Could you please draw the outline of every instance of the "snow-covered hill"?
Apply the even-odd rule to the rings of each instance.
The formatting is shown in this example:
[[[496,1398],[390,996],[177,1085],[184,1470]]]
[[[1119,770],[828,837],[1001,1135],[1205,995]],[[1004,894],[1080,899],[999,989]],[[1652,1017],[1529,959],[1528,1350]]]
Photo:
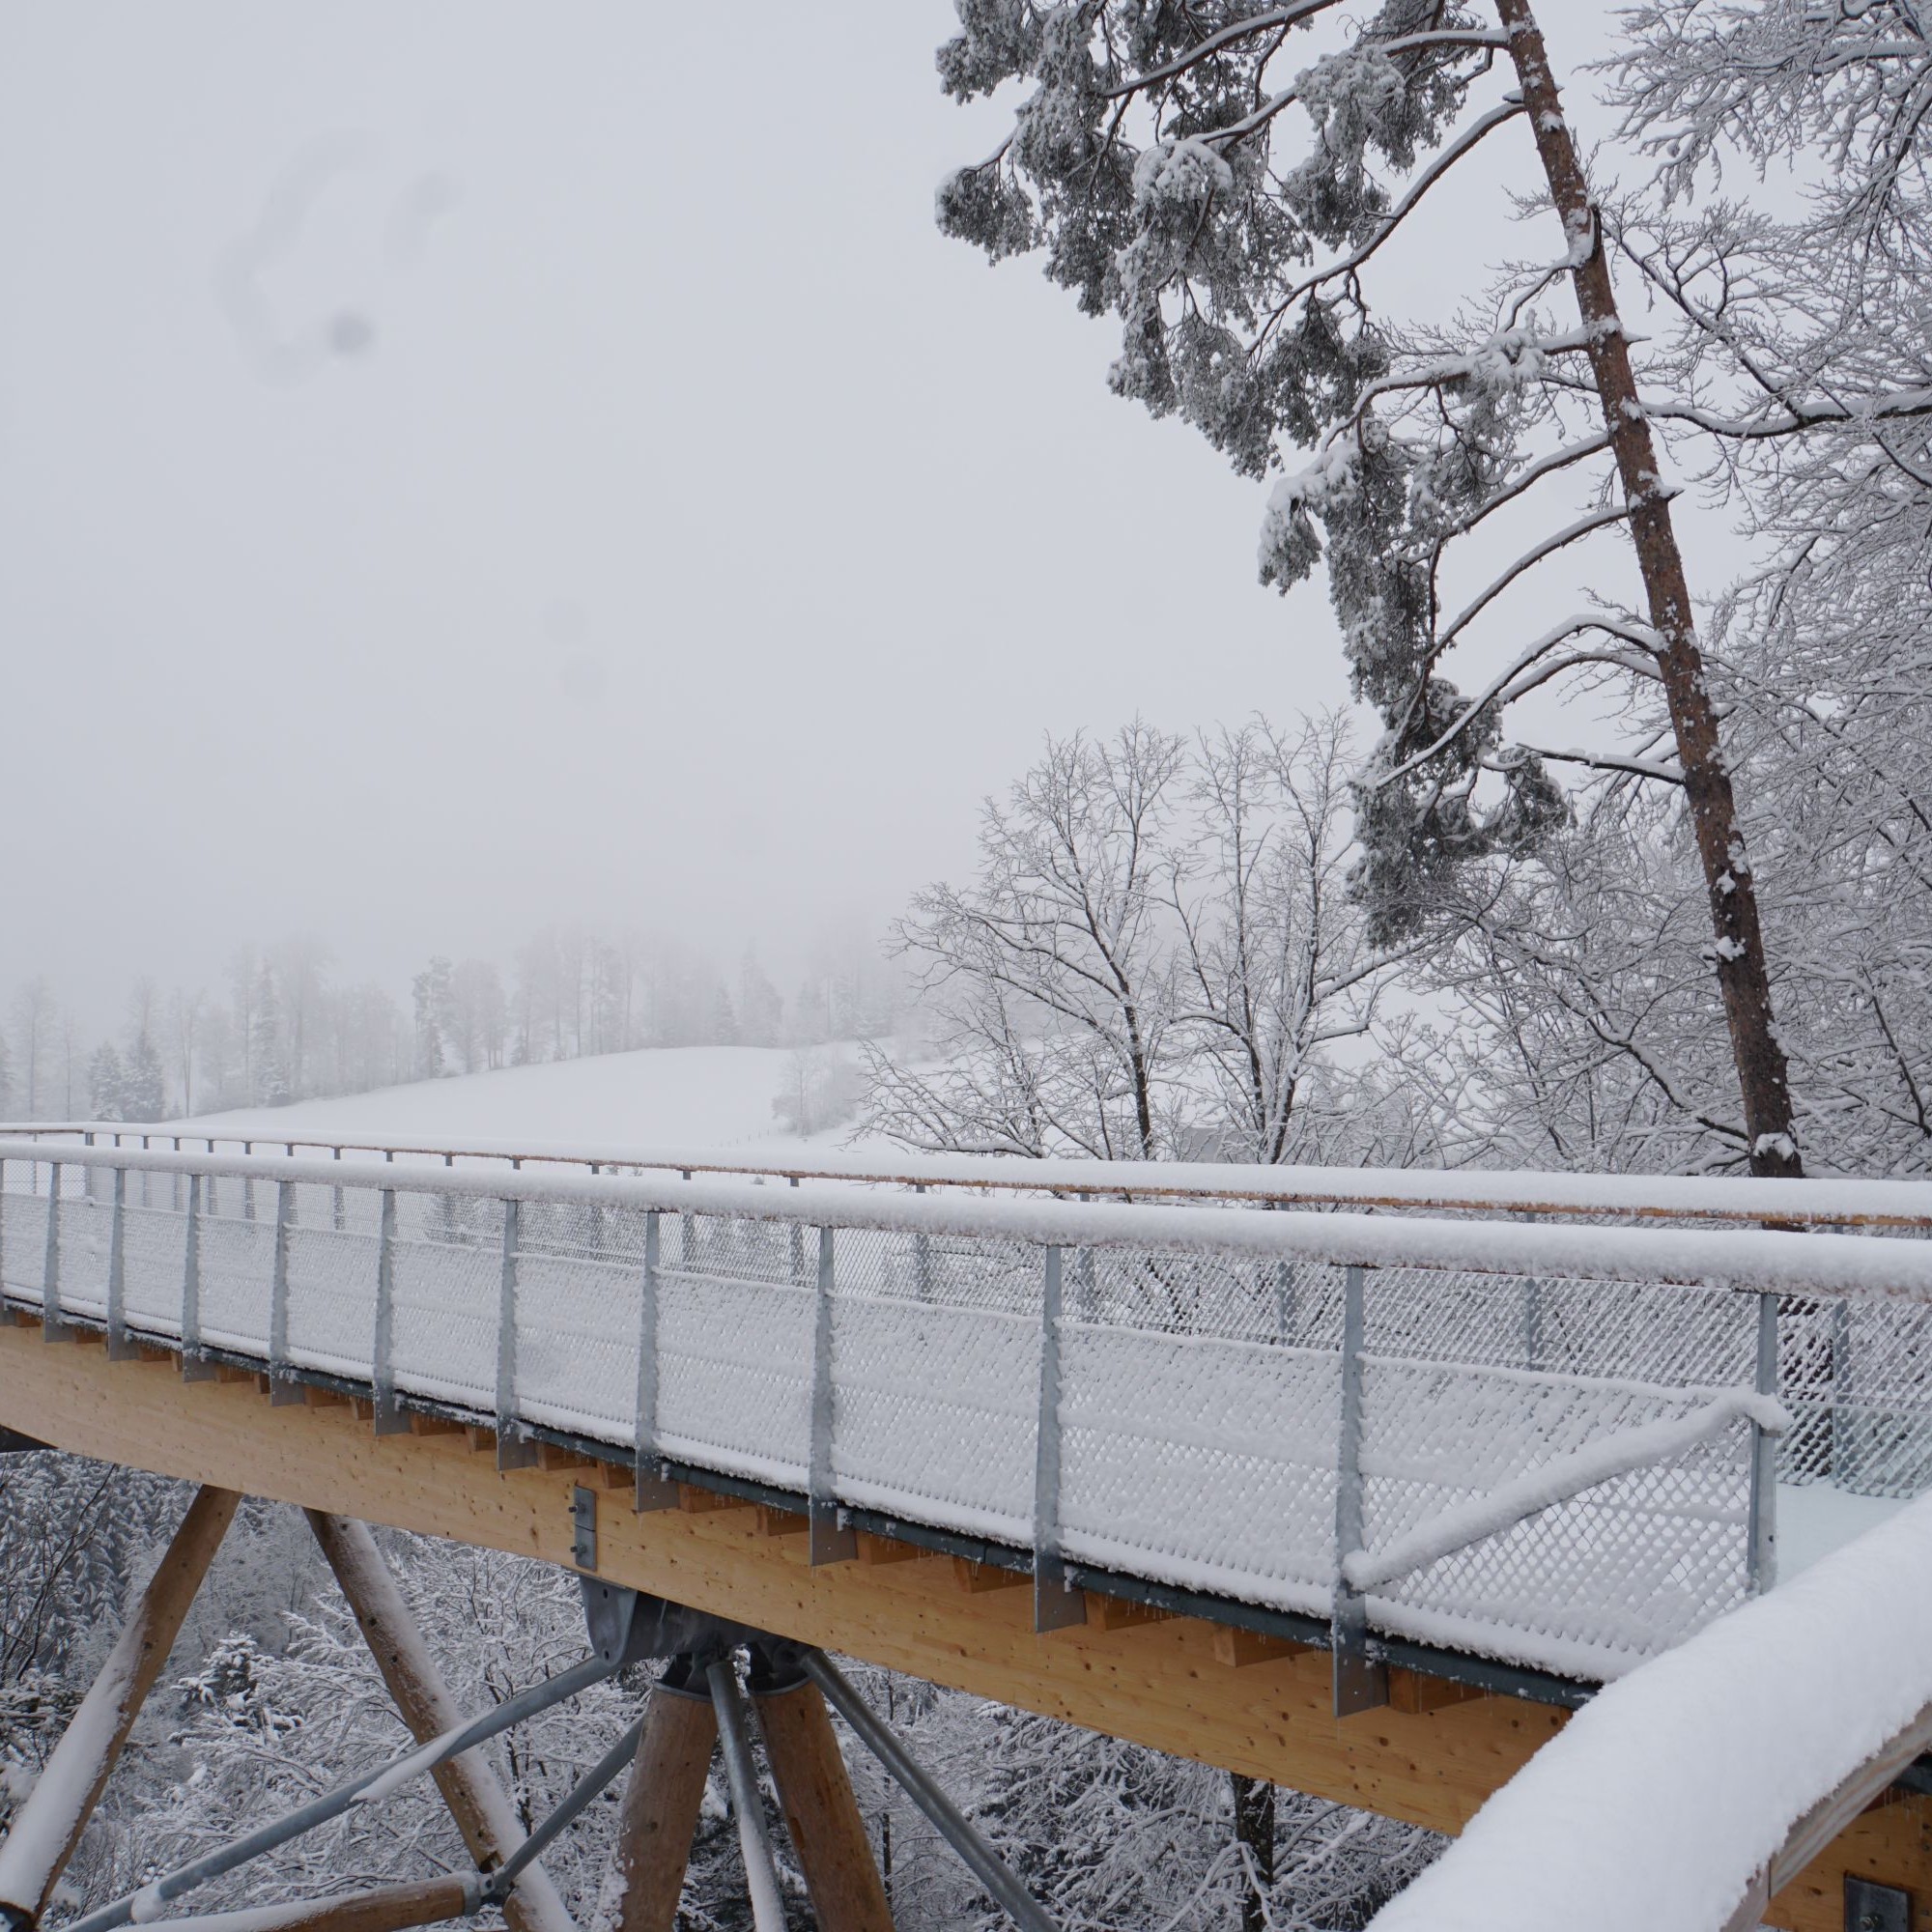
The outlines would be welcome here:
[[[196,1117],[190,1124],[194,1132],[270,1138],[300,1134],[575,1144],[639,1147],[783,1147],[803,1144],[776,1116],[773,1103],[782,1089],[797,1084],[796,1055],[786,1048],[692,1047],[654,1049],[508,1068],[295,1104]],[[810,1049],[811,1071],[854,1065],[858,1050],[847,1043]],[[849,1128],[836,1125],[806,1137],[821,1145],[842,1138]]]

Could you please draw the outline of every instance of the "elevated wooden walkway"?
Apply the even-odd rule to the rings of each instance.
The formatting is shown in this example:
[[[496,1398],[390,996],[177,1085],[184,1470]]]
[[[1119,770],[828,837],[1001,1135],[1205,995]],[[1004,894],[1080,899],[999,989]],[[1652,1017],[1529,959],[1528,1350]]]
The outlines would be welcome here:
[[[112,1364],[92,1338],[48,1346],[37,1324],[0,1327],[0,1421],[66,1451],[318,1510],[575,1567],[583,1495],[594,1497],[596,1576],[955,1689],[1452,1834],[1565,1722],[1564,1709],[1397,1666],[1389,1706],[1349,1719],[1332,1714],[1328,1657],[1223,1623],[1101,1599],[1086,1623],[1037,1634],[1024,1576],[867,1532],[852,1562],[810,1566],[801,1518],[714,1488],[685,1485],[678,1509],[634,1513],[630,1466],[551,1448],[539,1466],[498,1472],[494,1438],[422,1419],[411,1433],[378,1436],[354,1400],[315,1388],[303,1404],[271,1406],[260,1378],[241,1370],[188,1383],[173,1354]],[[1895,1791],[1849,1827],[1772,1901],[1766,1922],[1797,1932],[1840,1932],[1844,1873],[1880,1876],[1932,1900],[1932,1799]]]

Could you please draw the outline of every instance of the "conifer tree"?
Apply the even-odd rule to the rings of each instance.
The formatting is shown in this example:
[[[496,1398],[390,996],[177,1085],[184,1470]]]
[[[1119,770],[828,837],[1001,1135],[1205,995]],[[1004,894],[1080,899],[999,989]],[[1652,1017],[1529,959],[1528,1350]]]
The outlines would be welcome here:
[[[88,1068],[90,1117],[101,1121],[120,1121],[131,1118],[147,1119],[153,1116],[130,1115],[128,1108],[127,1070],[121,1055],[112,1042],[103,1042],[90,1058]]]
[[[1492,13],[1453,0],[1309,0],[1047,6],[1029,0],[957,0],[962,31],[938,56],[945,89],[965,101],[1017,80],[1032,86],[996,153],[948,179],[938,196],[940,225],[999,258],[1036,248],[1087,312],[1119,319],[1115,390],[1193,424],[1245,475],[1264,477],[1296,445],[1313,457],[1274,486],[1262,536],[1262,578],[1286,589],[1324,561],[1355,689],[1386,725],[1360,788],[1361,886],[1381,940],[1417,930],[1475,865],[1537,851],[1569,818],[1556,762],[1673,788],[1701,860],[1711,948],[1745,1117],[1739,1134],[1754,1173],[1801,1172],[1784,1055],[1776,1029],[1753,875],[1732,792],[1649,411],[1612,285],[1605,229],[1530,0],[1496,0]],[[1561,235],[1558,248],[1440,322],[1402,327],[1370,295],[1386,245],[1427,207],[1430,221],[1453,218],[1467,157],[1492,139],[1525,135]],[[1573,613],[1528,637],[1507,624],[1510,588],[1598,532],[1627,532],[1641,588],[1636,609],[1572,585]],[[1548,685],[1622,691],[1634,734],[1602,750],[1548,749],[1504,737],[1511,705]],[[1525,547],[1451,595],[1450,560],[1511,528]],[[1468,693],[1448,680],[1448,658],[1487,637],[1502,667]],[[1550,293],[1568,282],[1577,319],[1555,315]]]

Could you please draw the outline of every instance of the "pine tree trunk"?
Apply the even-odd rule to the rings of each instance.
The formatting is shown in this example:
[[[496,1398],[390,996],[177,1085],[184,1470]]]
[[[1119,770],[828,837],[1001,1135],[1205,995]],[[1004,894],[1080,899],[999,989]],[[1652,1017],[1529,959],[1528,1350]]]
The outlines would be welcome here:
[[[1776,1031],[1755,891],[1696,639],[1688,584],[1648,421],[1641,409],[1596,213],[1529,0],[1495,0],[1552,198],[1577,257],[1572,277],[1590,342],[1588,353],[1630,512],[1630,526],[1655,632],[1661,639],[1658,661],[1676,742],[1690,819],[1702,862],[1715,935],[1715,960],[1741,1092],[1752,1174],[1794,1178],[1802,1173],[1789,1094],[1786,1059]]]

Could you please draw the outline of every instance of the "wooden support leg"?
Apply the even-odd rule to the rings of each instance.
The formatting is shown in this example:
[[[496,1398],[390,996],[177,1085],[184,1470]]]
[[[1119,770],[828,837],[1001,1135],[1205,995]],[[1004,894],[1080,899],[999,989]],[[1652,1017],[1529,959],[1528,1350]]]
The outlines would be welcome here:
[[[466,1719],[446,1686],[368,1527],[357,1520],[311,1510],[304,1513],[357,1622],[391,1696],[412,1736],[424,1744],[459,1726]],[[508,1796],[479,1749],[471,1750],[434,1769],[432,1775],[469,1852],[480,1870],[491,1871],[515,1850],[525,1838]],[[526,1870],[503,1905],[511,1932],[574,1932],[574,1920],[551,1878],[538,1865]]]
[[[803,1869],[818,1924],[841,1932],[895,1932],[891,1909],[823,1696],[815,1685],[802,1679],[785,1687],[761,1691],[754,1674],[753,1699],[793,1849]]]
[[[250,1932],[392,1932],[468,1916],[472,1911],[462,1878],[443,1878],[378,1888],[332,1898],[290,1902],[286,1906],[249,1913]]]
[[[0,1919],[32,1925],[72,1853],[147,1695],[166,1662],[184,1620],[241,1500],[237,1492],[205,1487],[198,1491],[134,1613],[80,1704],[0,1849]]]
[[[693,1678],[701,1694],[658,1686],[651,1692],[644,1728],[620,1805],[609,1908],[598,1915],[618,1932],[673,1932],[691,1845],[698,1819],[718,1733],[715,1713],[701,1673]]]

